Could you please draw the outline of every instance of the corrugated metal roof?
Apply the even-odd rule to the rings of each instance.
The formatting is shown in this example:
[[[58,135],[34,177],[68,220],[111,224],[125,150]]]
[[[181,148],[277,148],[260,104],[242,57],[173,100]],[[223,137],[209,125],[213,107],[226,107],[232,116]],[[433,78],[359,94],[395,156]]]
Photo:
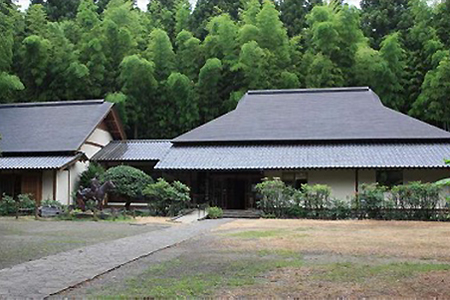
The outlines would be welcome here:
[[[395,111],[383,106],[377,95],[367,87],[353,88],[286,90],[250,91],[241,99],[236,109],[212,121],[194,129],[174,139],[173,143],[230,142],[275,141],[327,141],[416,140],[432,140],[443,139],[450,140],[450,133],[428,124]]]
[[[55,169],[59,169],[71,164],[82,157],[81,153],[77,155],[69,156],[28,156],[6,157],[0,157],[0,170],[30,170]]]
[[[296,169],[333,168],[450,168],[444,162],[444,158],[450,158],[450,143],[369,143],[361,144],[349,143],[347,144],[320,144],[250,145],[180,146],[173,146],[162,160],[156,165],[155,169],[176,170],[209,170]]]
[[[91,160],[96,161],[148,161],[152,160],[156,161],[164,157],[171,146],[171,142],[167,140],[131,140],[127,141],[113,141],[111,142],[101,150],[93,156]]]
[[[0,133],[3,137],[0,141],[0,148],[3,153],[14,153],[61,152],[77,151],[82,144],[88,137],[99,123],[105,118],[112,108],[113,104],[99,100],[86,100],[82,101],[70,101],[52,102],[32,103],[10,104],[0,105]]]

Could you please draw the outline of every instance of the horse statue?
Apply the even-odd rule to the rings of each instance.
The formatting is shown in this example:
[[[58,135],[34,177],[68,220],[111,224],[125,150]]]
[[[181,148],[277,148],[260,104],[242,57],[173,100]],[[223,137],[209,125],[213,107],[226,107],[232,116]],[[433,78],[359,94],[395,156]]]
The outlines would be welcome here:
[[[77,204],[84,212],[86,209],[86,204],[89,200],[93,201],[97,203],[97,207],[99,210],[103,210],[104,201],[108,192],[114,189],[116,187],[112,181],[107,181],[101,185],[100,184],[97,178],[91,179],[91,187],[87,188],[80,187],[80,188],[76,193]]]

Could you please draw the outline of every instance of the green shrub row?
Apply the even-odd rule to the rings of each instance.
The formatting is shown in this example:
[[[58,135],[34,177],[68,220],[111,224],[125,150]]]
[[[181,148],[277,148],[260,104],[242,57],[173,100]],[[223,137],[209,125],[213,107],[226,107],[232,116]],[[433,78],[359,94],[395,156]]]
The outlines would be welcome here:
[[[3,216],[14,215],[18,216],[19,213],[32,214],[35,209],[35,202],[29,194],[20,194],[15,198],[5,194],[3,194],[0,201],[0,215]]]
[[[391,189],[373,184],[362,184],[359,192],[349,201],[345,201],[331,197],[331,188],[325,185],[309,185],[305,184],[298,190],[286,185],[280,179],[276,178],[272,180],[265,180],[256,186],[261,199],[256,203],[266,217],[289,218],[344,219],[350,218],[367,219],[404,220],[446,220],[450,217],[446,210],[438,209],[438,205],[441,200],[440,195],[441,188],[437,184],[413,182],[406,185],[396,186]]]

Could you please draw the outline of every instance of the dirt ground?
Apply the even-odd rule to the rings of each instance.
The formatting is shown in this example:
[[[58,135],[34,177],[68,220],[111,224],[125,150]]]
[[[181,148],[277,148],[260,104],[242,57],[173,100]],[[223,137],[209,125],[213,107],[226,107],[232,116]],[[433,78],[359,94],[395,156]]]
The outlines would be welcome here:
[[[183,243],[128,264],[58,296],[125,297],[148,297],[163,298],[194,297],[210,297],[226,299],[243,298],[337,298],[352,299],[368,297],[379,298],[443,298],[450,296],[450,223],[420,222],[346,221],[282,220],[262,220],[237,220],[223,225],[209,234]]]
[[[32,218],[22,217],[18,220],[8,217],[0,217],[0,269],[53,254],[78,248],[98,243],[165,228],[172,225],[163,219],[159,218],[145,218],[134,220],[128,222],[90,221],[64,221],[46,220],[36,221]]]

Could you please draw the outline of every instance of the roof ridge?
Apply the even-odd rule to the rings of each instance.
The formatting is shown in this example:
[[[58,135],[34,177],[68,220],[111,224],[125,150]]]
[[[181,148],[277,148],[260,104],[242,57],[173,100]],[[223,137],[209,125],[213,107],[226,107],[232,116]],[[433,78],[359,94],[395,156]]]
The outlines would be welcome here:
[[[171,140],[169,139],[131,139],[127,140],[119,140],[111,141],[111,143],[138,143],[151,142],[158,143],[171,142]]]
[[[105,100],[103,99],[95,99],[91,100],[78,100],[60,101],[38,102],[20,103],[16,103],[0,104],[0,109],[5,108],[13,108],[42,107],[59,106],[80,105],[84,105],[101,104],[105,102]]]
[[[370,87],[366,86],[364,87],[348,87],[326,88],[320,88],[298,89],[285,89],[263,90],[250,90],[246,93],[249,95],[254,95],[275,94],[294,94],[299,93],[303,94],[310,93],[323,93],[346,92],[352,92],[371,91]]]

